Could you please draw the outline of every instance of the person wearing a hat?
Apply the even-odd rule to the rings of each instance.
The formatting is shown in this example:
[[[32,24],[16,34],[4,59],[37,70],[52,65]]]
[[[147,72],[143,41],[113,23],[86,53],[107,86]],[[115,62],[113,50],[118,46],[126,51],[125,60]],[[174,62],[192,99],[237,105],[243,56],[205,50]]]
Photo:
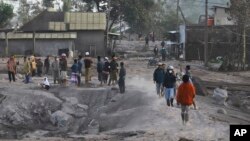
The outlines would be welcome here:
[[[167,71],[164,78],[165,95],[165,99],[166,99],[167,106],[172,106],[173,108],[173,103],[175,94],[176,78],[176,77],[174,73],[174,67],[172,66],[168,66]]]
[[[104,62],[103,75],[103,80],[104,84],[107,84],[108,78],[110,71],[110,65],[108,57],[106,57],[104,58]]]
[[[43,63],[39,57],[37,60],[37,65],[36,63],[37,69],[37,74],[40,78],[42,75]]]
[[[164,69],[162,67],[162,63],[158,63],[158,66],[155,70],[153,74],[153,80],[156,85],[156,91],[158,96],[161,97],[163,92],[163,88],[164,76]]]
[[[117,58],[113,55],[112,57],[112,61],[110,63],[110,75],[109,84],[108,85],[112,84],[111,83],[111,81],[113,85],[116,84],[117,84],[117,79],[118,67],[118,63],[116,61]]]
[[[64,53],[63,52],[62,57],[59,63],[60,67],[60,69],[62,84],[64,86],[66,86],[67,82],[67,63],[66,54]]]
[[[85,83],[88,84],[91,79],[91,74],[90,73],[91,67],[93,62],[90,56],[89,57],[89,52],[86,52],[85,55],[84,63],[85,67]]]

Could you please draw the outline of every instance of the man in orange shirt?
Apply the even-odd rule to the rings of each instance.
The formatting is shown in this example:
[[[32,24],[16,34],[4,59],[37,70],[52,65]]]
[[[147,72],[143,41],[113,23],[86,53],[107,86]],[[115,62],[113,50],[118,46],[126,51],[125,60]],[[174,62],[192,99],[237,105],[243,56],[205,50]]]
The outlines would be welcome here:
[[[188,75],[184,75],[182,79],[183,81],[183,83],[179,86],[177,95],[176,100],[177,98],[177,102],[181,104],[181,115],[183,123],[184,124],[186,124],[187,123],[189,118],[188,113],[189,106],[193,104],[194,99],[195,95],[195,88],[191,82],[189,81],[189,77]]]

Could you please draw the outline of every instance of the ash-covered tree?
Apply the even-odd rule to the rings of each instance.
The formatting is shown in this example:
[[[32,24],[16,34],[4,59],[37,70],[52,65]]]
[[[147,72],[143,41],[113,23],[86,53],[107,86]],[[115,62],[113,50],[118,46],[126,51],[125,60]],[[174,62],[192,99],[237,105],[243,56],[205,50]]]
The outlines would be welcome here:
[[[70,0],[63,0],[63,12],[67,12],[71,10],[72,8],[72,1]]]
[[[55,0],[43,0],[43,5],[42,3],[43,7],[47,8],[52,7],[54,7],[53,2]]]
[[[150,18],[150,12],[151,14],[153,6],[155,5],[154,0],[145,0],[141,1],[137,0],[81,0],[89,4],[90,4],[94,5],[98,12],[105,12],[109,15],[109,19],[111,22],[106,30],[110,31],[115,23],[117,23],[121,20],[127,22],[131,28],[131,31],[138,33],[148,30]],[[108,7],[108,3],[109,5],[109,10]]]
[[[18,15],[19,13],[18,19],[20,23],[20,25],[22,25],[29,21],[32,17],[30,10],[31,12],[31,5],[26,1],[28,0],[20,0],[20,5],[18,11]]]
[[[233,20],[234,20],[236,24],[237,32],[235,33],[237,36],[237,41],[236,46],[234,51],[231,51],[237,53],[236,57],[238,66],[238,69],[245,70],[246,63],[247,47],[247,42],[246,44],[247,38],[247,28],[249,27],[250,23],[250,8],[249,10],[250,5],[250,1],[246,0],[230,0],[231,3],[230,10],[229,10]],[[234,54],[232,53],[233,54],[229,54],[229,56]],[[234,63],[233,65],[235,65]]]
[[[31,5],[31,17],[34,17],[41,13],[43,10],[43,8],[39,5],[42,5],[38,2],[37,2]]]
[[[0,1],[0,27],[3,27],[7,25],[9,21],[13,16],[14,15],[13,11],[13,7],[11,5],[7,4],[2,1]]]

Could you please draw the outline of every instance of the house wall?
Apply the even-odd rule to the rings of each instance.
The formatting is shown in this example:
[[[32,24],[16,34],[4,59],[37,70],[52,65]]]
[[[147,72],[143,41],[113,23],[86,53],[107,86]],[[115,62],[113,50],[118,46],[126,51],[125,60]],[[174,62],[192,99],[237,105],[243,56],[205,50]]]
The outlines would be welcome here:
[[[41,40],[36,40],[35,51],[35,55],[43,56],[52,55],[58,55],[58,49],[72,49],[72,48],[74,45],[74,40],[68,39],[62,39],[64,40],[56,39],[45,39]],[[9,55],[31,55],[33,51],[33,40],[22,39],[20,40],[14,39],[16,40],[9,40]],[[6,43],[5,45],[5,40],[0,40],[0,55],[5,55],[5,49]]]
[[[214,58],[218,56],[223,56],[230,52],[230,51],[234,50],[236,39],[237,38],[235,34],[232,33],[237,31],[234,30],[236,30],[234,26],[226,26],[228,27],[222,26],[215,26],[210,28],[209,27],[208,46],[208,53],[210,58]],[[204,60],[204,26],[188,26],[186,32],[186,41],[185,54],[186,60]],[[247,63],[250,63],[250,39],[247,39]],[[250,31],[248,31],[248,36],[250,33]]]
[[[105,49],[104,35],[104,31],[78,31],[77,34],[77,39],[75,41],[75,49],[82,53],[89,51],[90,52],[92,56],[96,55],[104,56],[106,54]]]
[[[226,13],[225,9],[226,10],[225,8],[216,8],[215,14],[214,15],[215,25],[234,25],[234,21],[233,20],[229,21],[228,18],[229,17],[231,16],[227,13]]]

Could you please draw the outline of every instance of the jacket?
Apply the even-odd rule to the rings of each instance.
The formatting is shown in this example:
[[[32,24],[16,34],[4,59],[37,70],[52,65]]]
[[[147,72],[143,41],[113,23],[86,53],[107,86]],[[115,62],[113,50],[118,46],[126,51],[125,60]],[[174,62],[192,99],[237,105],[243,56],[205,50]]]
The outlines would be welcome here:
[[[112,60],[110,63],[110,70],[113,71],[117,71],[118,64],[117,63],[115,60]]]
[[[90,58],[85,58],[84,60],[85,68],[90,68],[93,62],[92,61]]]
[[[67,61],[64,57],[64,59],[61,59],[59,64],[60,66],[60,70],[63,71],[67,71]]]
[[[98,61],[97,64],[97,71],[98,73],[102,73],[103,69],[103,63],[100,61]]]
[[[167,88],[174,88],[176,83],[176,76],[173,75],[173,73],[170,73],[166,72],[164,79],[164,86]]]
[[[121,67],[119,74],[119,78],[125,80],[126,73],[126,69],[123,67]]]
[[[59,61],[57,60],[58,61],[54,61],[51,66],[53,71],[59,71],[60,70]]]
[[[157,83],[163,83],[164,81],[164,70],[161,68],[157,68],[154,72],[153,76],[153,80]]]
[[[24,64],[24,69],[23,67],[25,74],[29,74],[31,69],[29,68],[31,68],[29,60],[28,62],[27,60]]]
[[[74,63],[71,68],[72,73],[77,73],[78,71],[78,64],[76,63]]]
[[[16,73],[16,63],[14,59],[10,59],[9,61],[8,59],[7,65],[8,71],[15,73]]]
[[[176,97],[177,102],[183,105],[188,105],[188,106],[193,104],[193,100],[195,96],[195,88],[192,83],[188,82],[186,83],[182,83],[179,87],[177,93],[177,99]]]

